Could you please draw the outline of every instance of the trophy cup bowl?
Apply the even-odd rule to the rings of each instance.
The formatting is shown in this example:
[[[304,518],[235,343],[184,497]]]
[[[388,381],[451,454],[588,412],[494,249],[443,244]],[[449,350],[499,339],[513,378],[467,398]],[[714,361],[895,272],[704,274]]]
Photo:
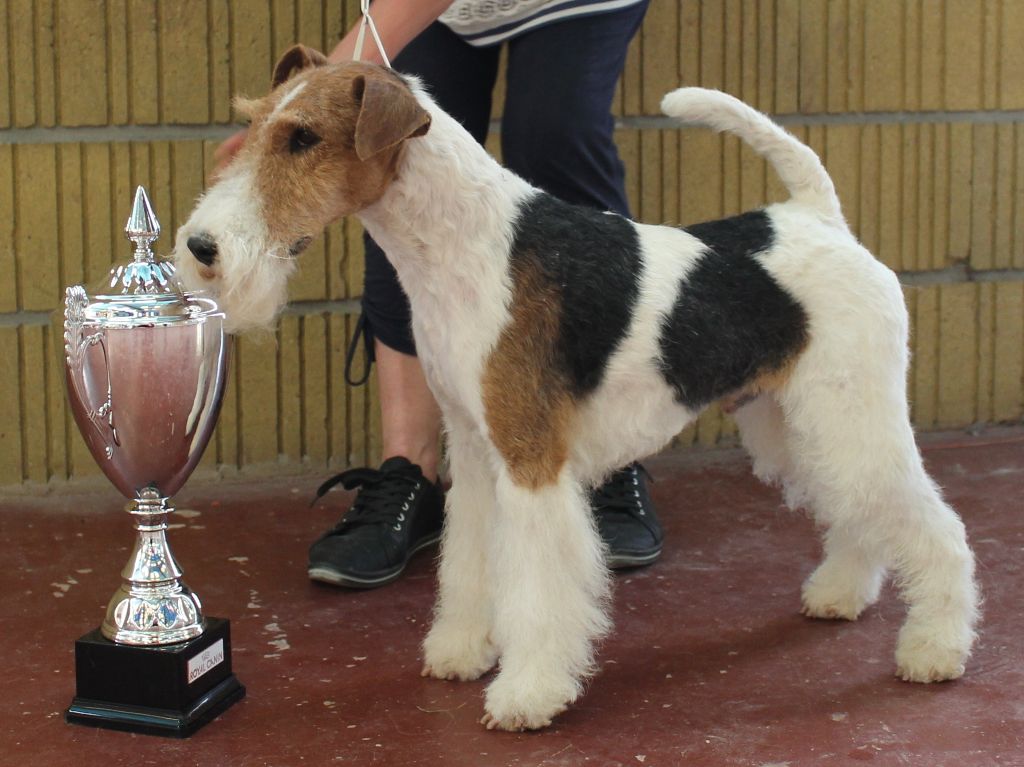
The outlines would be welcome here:
[[[67,715],[68,721],[146,732],[188,735],[245,693],[230,670],[230,641],[226,619],[204,619],[199,599],[181,580],[182,572],[166,539],[169,498],[179,490],[197,465],[212,434],[223,395],[229,347],[223,327],[224,315],[209,296],[181,290],[170,262],[157,262],[149,246],[161,231],[144,189],[139,186],[125,232],[135,244],[134,262],[112,269],[107,293],[90,297],[81,285],[67,288],[64,315],[65,367],[68,400],[76,423],[92,455],[108,479],[129,501],[127,509],[135,520],[136,542],[99,629],[76,642],[77,695]]]
[[[223,331],[223,315],[209,310],[208,301],[194,299],[194,317],[163,325],[146,316],[142,325],[129,318],[123,326],[98,326],[88,318],[85,292],[70,288],[66,303],[68,342],[66,376],[71,411],[94,459],[117,489],[131,501],[128,508],[137,520],[138,540],[122,574],[124,581],[112,599],[102,626],[103,635],[116,642],[143,645],[171,644],[198,636],[203,631],[200,600],[180,582],[182,573],[168,546],[165,536],[169,497],[178,491],[195,467],[210,438],[222,398],[228,349]],[[131,307],[143,314],[138,300]]]

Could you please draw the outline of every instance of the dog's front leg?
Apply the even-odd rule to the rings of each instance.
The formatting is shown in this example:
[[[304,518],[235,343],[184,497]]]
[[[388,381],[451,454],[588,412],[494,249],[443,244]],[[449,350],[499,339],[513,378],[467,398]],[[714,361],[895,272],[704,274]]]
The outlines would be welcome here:
[[[423,675],[453,680],[473,680],[487,672],[497,661],[497,651],[491,639],[493,614],[487,563],[489,540],[494,521],[494,476],[486,462],[486,444],[470,430],[448,417],[449,447],[452,487],[447,497],[446,514],[439,569],[439,592],[432,626],[424,642],[424,662]]]
[[[497,480],[497,522],[491,542],[492,573],[495,602],[495,637],[501,652],[501,672],[487,690],[483,723],[489,728],[513,730],[542,728],[581,694],[583,679],[593,671],[593,641],[610,627],[607,612],[608,576],[603,561],[602,545],[582,489],[565,466],[555,482],[537,488],[518,484],[504,469]]]

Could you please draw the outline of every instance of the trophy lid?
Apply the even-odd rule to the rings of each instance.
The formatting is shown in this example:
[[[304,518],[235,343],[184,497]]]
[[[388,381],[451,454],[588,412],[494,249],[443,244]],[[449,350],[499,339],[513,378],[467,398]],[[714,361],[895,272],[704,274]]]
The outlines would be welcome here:
[[[160,236],[161,228],[144,187],[137,187],[131,212],[125,226],[125,235],[134,245],[133,260],[125,264],[115,265],[94,297],[81,307],[84,321],[106,326],[125,327],[141,325],[164,325],[202,321],[211,315],[222,316],[214,300],[204,293],[185,291],[176,276],[174,264],[167,260],[158,260],[150,245]]]

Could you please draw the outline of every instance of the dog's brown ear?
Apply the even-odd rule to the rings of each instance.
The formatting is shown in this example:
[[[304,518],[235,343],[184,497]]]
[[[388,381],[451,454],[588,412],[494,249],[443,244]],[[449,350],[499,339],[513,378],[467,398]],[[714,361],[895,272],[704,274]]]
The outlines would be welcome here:
[[[353,95],[361,102],[355,130],[355,148],[359,160],[365,160],[385,149],[396,145],[405,139],[425,134],[429,128],[431,119],[429,114],[418,102],[410,90],[402,83],[389,75],[361,75],[353,79]]]
[[[272,87],[276,87],[290,78],[296,73],[308,68],[316,66],[321,66],[328,63],[328,59],[317,50],[299,44],[294,46],[285,52],[275,67],[273,75]]]

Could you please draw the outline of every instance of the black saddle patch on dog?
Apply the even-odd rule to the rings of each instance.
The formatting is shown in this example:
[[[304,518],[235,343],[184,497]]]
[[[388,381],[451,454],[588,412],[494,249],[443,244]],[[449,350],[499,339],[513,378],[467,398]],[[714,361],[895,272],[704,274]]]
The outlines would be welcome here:
[[[558,316],[559,336],[555,342],[555,363],[564,368],[572,396],[579,398],[593,391],[600,384],[611,356],[627,332],[639,290],[640,256],[639,238],[633,224],[620,216],[566,203],[542,191],[525,202],[520,209],[515,224],[511,255],[513,275],[524,268],[538,268],[543,279],[560,299]]]
[[[663,322],[659,341],[662,371],[682,405],[695,410],[752,382],[757,376],[777,371],[802,349],[808,338],[808,320],[803,308],[766,270],[755,256],[772,248],[775,234],[767,212],[760,210],[684,228],[706,245],[699,261],[682,280],[672,313]]]

